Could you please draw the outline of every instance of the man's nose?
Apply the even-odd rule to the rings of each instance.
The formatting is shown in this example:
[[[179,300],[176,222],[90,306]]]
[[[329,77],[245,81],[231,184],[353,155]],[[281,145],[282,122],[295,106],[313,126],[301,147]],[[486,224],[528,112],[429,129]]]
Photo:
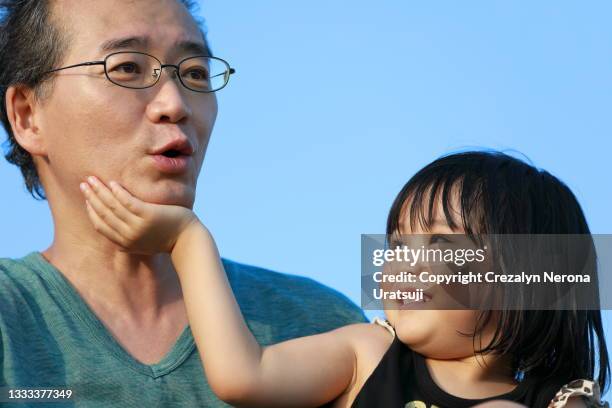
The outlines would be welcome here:
[[[149,104],[147,108],[147,115],[151,121],[156,123],[166,121],[172,123],[177,123],[185,120],[192,115],[192,111],[185,93],[190,91],[184,88],[179,82],[175,68],[167,67],[163,76],[159,79],[159,83],[153,88],[156,92],[154,97]]]

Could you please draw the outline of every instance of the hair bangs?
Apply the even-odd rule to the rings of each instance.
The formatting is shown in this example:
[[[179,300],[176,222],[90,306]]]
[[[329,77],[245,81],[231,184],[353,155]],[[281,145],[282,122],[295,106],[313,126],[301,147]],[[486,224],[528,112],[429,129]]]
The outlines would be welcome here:
[[[387,235],[403,233],[408,226],[412,232],[419,228],[424,231],[430,231],[437,221],[445,222],[454,232],[463,229],[465,234],[472,236],[486,232],[487,228],[484,216],[486,204],[482,193],[484,180],[472,172],[468,171],[443,157],[420,171],[409,180],[397,196],[391,207],[387,221]]]

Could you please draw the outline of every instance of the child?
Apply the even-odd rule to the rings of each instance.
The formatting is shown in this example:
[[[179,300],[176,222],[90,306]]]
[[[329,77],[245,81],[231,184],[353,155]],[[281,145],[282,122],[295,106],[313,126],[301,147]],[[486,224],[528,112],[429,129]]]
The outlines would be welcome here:
[[[604,407],[599,400],[599,388],[605,389],[609,374],[608,357],[599,310],[543,311],[535,310],[502,310],[498,312],[471,310],[385,310],[388,321],[346,326],[329,332],[260,347],[245,324],[223,269],[214,240],[192,211],[184,207],[152,204],[140,201],[112,180],[107,186],[97,181],[83,188],[87,201],[87,211],[97,231],[130,252],[147,253],[169,252],[181,283],[191,328],[212,390],[225,402],[245,406],[317,406],[331,402],[336,407],[470,407],[478,404],[512,406],[511,401],[531,407]],[[563,183],[548,173],[502,153],[468,152],[443,157],[426,166],[407,182],[392,206],[387,222],[387,234],[588,234],[589,230],[583,213],[573,194]],[[598,365],[597,383],[586,379],[593,379]]]

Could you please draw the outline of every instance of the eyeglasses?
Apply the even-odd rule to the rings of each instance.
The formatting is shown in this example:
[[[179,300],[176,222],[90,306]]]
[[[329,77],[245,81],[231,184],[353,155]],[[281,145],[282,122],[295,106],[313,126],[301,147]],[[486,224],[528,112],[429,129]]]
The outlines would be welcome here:
[[[132,51],[121,51],[107,55],[103,61],[94,61],[81,63],[51,70],[45,73],[50,73],[80,66],[104,65],[105,74],[109,81],[118,86],[133,89],[144,89],[154,86],[159,80],[163,69],[169,67],[173,68],[172,78],[176,78],[177,74],[180,82],[184,87],[194,92],[207,93],[218,91],[227,85],[230,75],[235,74],[235,69],[230,67],[226,61],[220,58],[208,56],[194,56],[183,59],[177,65],[171,64],[163,64],[154,56],[144,53]]]

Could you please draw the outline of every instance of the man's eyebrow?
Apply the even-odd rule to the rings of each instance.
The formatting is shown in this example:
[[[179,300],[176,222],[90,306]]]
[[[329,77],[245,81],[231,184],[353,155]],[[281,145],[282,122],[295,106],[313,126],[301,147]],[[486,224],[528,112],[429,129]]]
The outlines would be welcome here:
[[[149,38],[141,36],[129,36],[131,37],[126,37],[107,40],[100,46],[100,50],[104,52],[109,52],[121,49],[136,48],[138,47],[145,48],[149,45]],[[209,50],[206,44],[188,40],[179,40],[174,43],[173,46],[183,53],[202,55],[209,55]]]
[[[199,42],[189,41],[177,41],[173,46],[186,53],[197,55],[204,55],[209,56],[209,50],[207,45]]]
[[[140,36],[130,36],[132,37],[127,37],[112,39],[105,41],[100,47],[100,51],[114,51],[120,49],[140,47],[145,48],[148,44],[148,38]]]

